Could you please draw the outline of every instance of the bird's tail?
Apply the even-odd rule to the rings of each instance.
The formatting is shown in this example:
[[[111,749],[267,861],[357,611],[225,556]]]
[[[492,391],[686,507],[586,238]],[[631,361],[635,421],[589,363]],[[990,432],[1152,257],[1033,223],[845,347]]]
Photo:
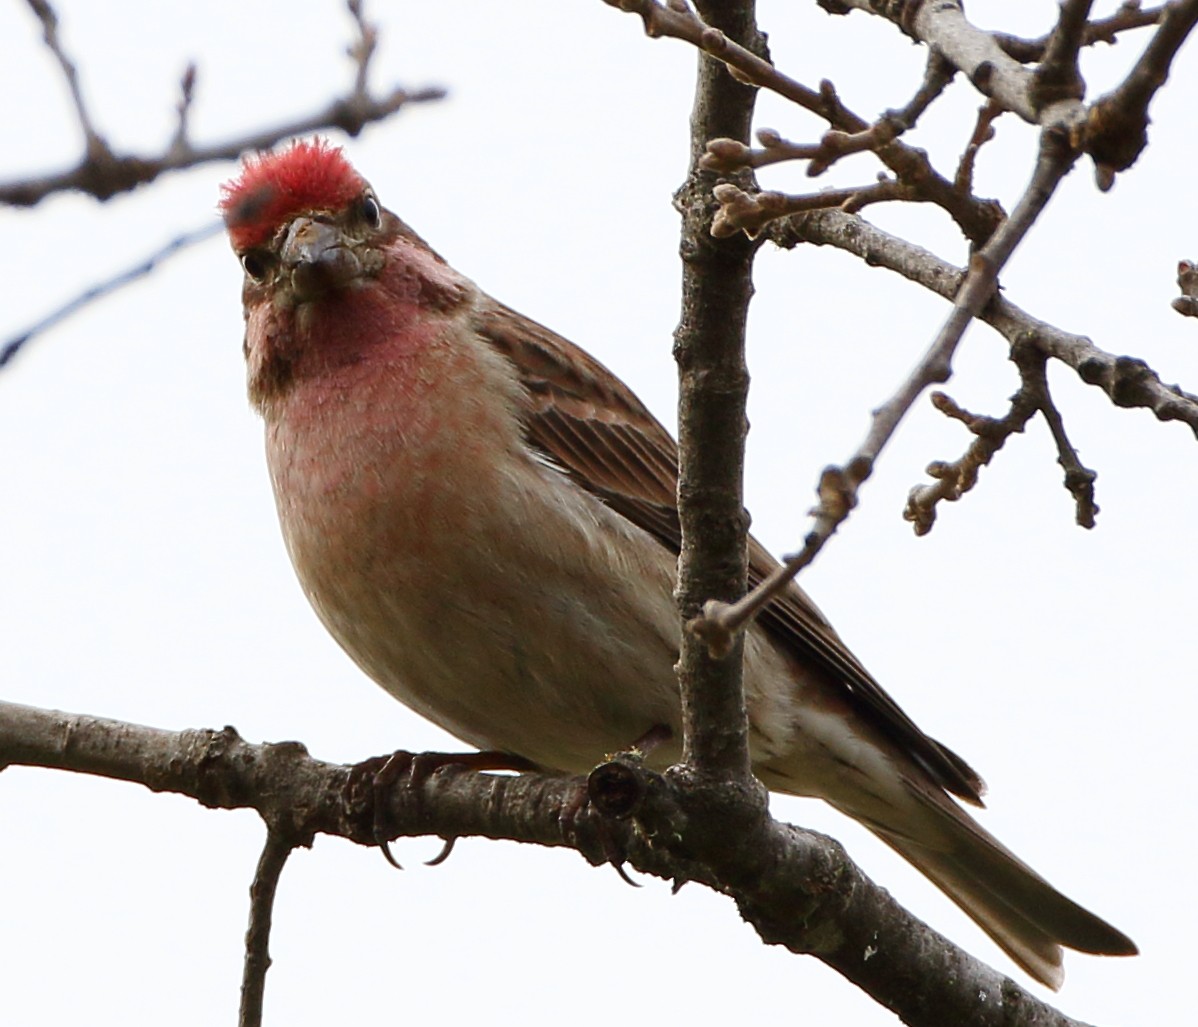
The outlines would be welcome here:
[[[1062,947],[1099,955],[1135,955],[1138,949],[1126,935],[1059,892],[974,821],[947,796],[913,787],[911,793],[923,809],[919,831],[899,831],[866,819],[861,822],[916,867],[968,914],[1007,954],[1031,976],[1056,991],[1063,981]],[[861,819],[847,808],[844,812]]]

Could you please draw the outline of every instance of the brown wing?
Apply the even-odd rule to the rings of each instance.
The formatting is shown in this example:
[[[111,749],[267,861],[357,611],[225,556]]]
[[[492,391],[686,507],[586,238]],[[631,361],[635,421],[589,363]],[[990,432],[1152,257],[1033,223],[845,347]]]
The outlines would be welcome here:
[[[572,343],[493,300],[478,316],[479,333],[516,365],[530,400],[528,440],[571,476],[573,480],[676,553],[681,545],[676,503],[677,448],[669,433],[617,377]],[[961,758],[923,733],[860,664],[802,590],[794,585],[759,616],[760,623],[778,642],[827,670],[874,720],[946,790],[980,806],[983,781]],[[755,539],[749,538],[749,585],[758,584],[777,563]]]

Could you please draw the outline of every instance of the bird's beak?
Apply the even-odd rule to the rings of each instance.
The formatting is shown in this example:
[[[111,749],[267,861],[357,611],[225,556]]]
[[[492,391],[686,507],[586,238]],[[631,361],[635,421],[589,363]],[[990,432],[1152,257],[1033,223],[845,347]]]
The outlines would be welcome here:
[[[296,217],[289,226],[280,251],[280,256],[285,280],[289,282],[296,303],[310,302],[329,292],[347,286],[362,275],[361,261],[339,227],[307,217]]]

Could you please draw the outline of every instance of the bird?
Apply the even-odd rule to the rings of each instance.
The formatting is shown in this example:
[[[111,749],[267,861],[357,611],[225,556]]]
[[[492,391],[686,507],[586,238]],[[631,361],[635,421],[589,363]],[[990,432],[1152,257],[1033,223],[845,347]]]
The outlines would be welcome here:
[[[676,498],[677,448],[672,436],[620,379],[577,345],[495,300],[451,266],[381,201],[339,147],[315,137],[247,157],[221,194],[220,211],[242,270],[248,400],[264,421],[267,462],[285,545],[305,595],[328,631],[366,674],[402,703],[470,745],[515,756],[551,773],[581,773],[652,732],[670,738],[647,756],[652,767],[678,759],[682,708],[675,673],[682,631],[673,595],[680,535]],[[745,631],[744,682],[753,772],[773,792],[821,798],[867,828],[929,878],[1034,979],[1056,990],[1063,982],[1063,947],[1105,956],[1137,953],[1130,938],[1058,891],[985,830],[959,803],[982,806],[983,780],[962,758],[918,728],[856,658],[803,589],[794,583]],[[751,582],[761,581],[777,563],[751,535],[747,544]]]

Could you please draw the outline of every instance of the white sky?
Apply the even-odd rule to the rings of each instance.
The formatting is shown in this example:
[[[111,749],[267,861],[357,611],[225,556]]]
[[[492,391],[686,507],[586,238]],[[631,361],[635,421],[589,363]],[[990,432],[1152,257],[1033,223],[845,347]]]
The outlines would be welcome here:
[[[1119,1024],[1172,1022],[1192,1006],[1188,952],[1195,912],[1193,800],[1181,763],[1193,746],[1195,442],[1187,428],[1114,407],[1070,372],[1053,369],[1054,392],[1083,459],[1098,472],[1099,528],[1079,530],[1043,423],[1007,443],[973,495],[945,510],[930,537],[916,540],[899,512],[928,460],[956,458],[969,440],[922,402],[889,449],[856,514],[803,580],[847,640],[914,718],[976,765],[992,787],[984,824],[1063,890],[1131,934],[1144,954],[1129,961],[1070,955],[1060,1008],[1083,1019]],[[349,762],[393,749],[456,746],[367,681],[323,632],[296,587],[275,526],[257,423],[243,400],[238,266],[216,239],[38,340],[0,380],[0,697],[172,728],[236,726],[250,741],[301,738],[318,757]],[[488,291],[587,347],[626,379],[669,425],[675,418],[671,335],[678,313],[677,225],[669,197],[683,177],[694,54],[680,42],[646,40],[637,21],[594,0],[387,4],[376,83],[445,84],[452,97],[367,131],[346,150],[391,207]],[[728,901],[692,885],[675,897],[654,879],[635,891],[569,853],[464,839],[444,867],[424,868],[438,841],[400,843],[401,875],[371,852],[325,837],[290,861],[280,887],[267,996],[267,1023],[428,1021],[540,1025],[690,1018],[695,1022],[892,1024],[895,1020],[819,963],[761,945]],[[188,800],[83,777],[13,768],[0,776],[1,984],[5,1022],[23,1025],[234,1022],[250,881],[264,830],[251,813],[207,812]],[[751,328],[752,416],[747,492],[757,534],[776,552],[798,544],[820,467],[845,458],[945,316],[945,304],[830,250],[761,254]],[[337,2],[60,2],[63,29],[100,125],[116,146],[155,150],[169,137],[177,77],[188,58],[200,64],[194,137],[217,140],[315,109],[349,82],[349,20]],[[1170,311],[1176,260],[1194,255],[1193,112],[1198,62],[1190,45],[1153,110],[1152,147],[1105,197],[1079,165],[1002,281],[1014,302],[1113,351],[1145,357],[1167,380],[1198,388],[1198,326]],[[105,205],[65,195],[29,211],[2,211],[2,337],[210,216],[229,166],[201,167]],[[866,117],[906,102],[921,76],[924,54],[874,18],[828,18],[811,3],[761,4],[777,61],[807,84],[829,77]],[[62,82],[23,3],[0,5],[1,180],[68,164],[80,150]],[[945,898],[857,827],[818,803],[775,799],[777,815],[839,836],[866,870],[937,928],[1008,973],[1016,971]],[[1016,383],[1001,339],[982,327],[969,332],[948,391],[969,408],[1000,414]],[[979,162],[979,190],[1012,205],[1028,174],[1035,135],[1008,117]],[[979,99],[960,82],[913,138],[950,174]],[[936,211],[870,209],[869,215],[959,263],[964,245]],[[1146,34],[1093,54],[1085,70],[1095,92],[1132,60]],[[816,138],[816,120],[767,97],[758,120],[795,139]],[[862,156],[814,186],[869,182],[877,166]],[[1020,5],[1029,35],[1049,25],[1055,3]],[[765,182],[798,192],[813,187],[799,169],[776,169]],[[973,0],[971,17],[996,23],[1006,4]]]

